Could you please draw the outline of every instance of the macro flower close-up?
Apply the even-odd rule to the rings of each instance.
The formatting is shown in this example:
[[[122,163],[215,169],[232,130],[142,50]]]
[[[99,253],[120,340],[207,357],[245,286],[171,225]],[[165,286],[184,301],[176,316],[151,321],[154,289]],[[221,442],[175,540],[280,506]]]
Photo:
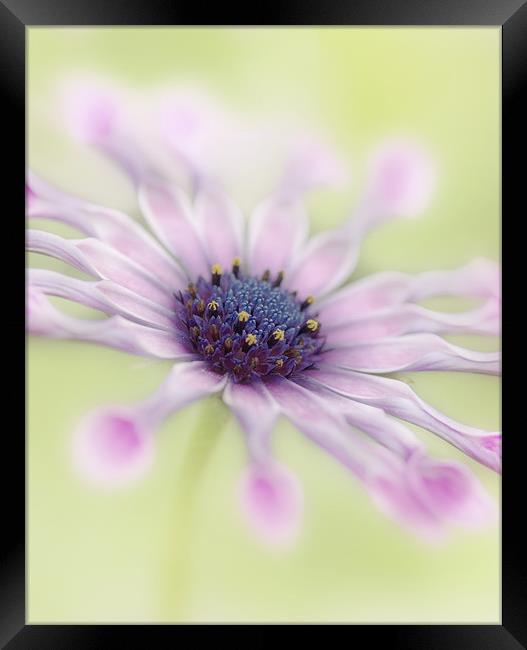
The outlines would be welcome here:
[[[411,272],[384,269],[354,276],[369,235],[404,224],[405,232],[424,220],[441,192],[444,172],[427,140],[406,128],[370,141],[367,154],[350,165],[344,152],[310,126],[280,122],[280,117],[252,121],[203,92],[176,85],[137,90],[101,76],[78,74],[62,80],[54,108],[69,140],[102,161],[99,185],[111,196],[103,171],[114,165],[133,191],[134,215],[92,199],[88,187],[79,195],[49,178],[44,167],[32,166],[26,178],[27,249],[33,261],[47,255],[61,266],[31,265],[27,272],[26,329],[35,337],[82,342],[88,349],[109,348],[144,359],[130,373],[130,381],[158,363],[165,371],[160,384],[132,399],[115,401],[113,397],[77,416],[68,433],[67,451],[60,459],[89,491],[111,499],[156,474],[160,457],[171,464],[168,437],[178,431],[160,433],[173,415],[192,405],[215,401],[212,429],[220,429],[231,413],[244,448],[245,464],[232,478],[230,497],[248,538],[277,558],[287,557],[310,536],[316,540],[317,526],[306,527],[312,505],[301,479],[277,449],[280,423],[287,421],[320,456],[333,462],[359,488],[367,506],[399,527],[404,538],[430,549],[443,549],[468,530],[477,535],[498,523],[498,504],[473,469],[480,466],[501,473],[501,433],[459,419],[437,404],[440,395],[422,395],[410,378],[423,373],[501,374],[500,351],[451,342],[450,337],[499,337],[501,321],[500,264],[474,248],[457,265]],[[318,193],[340,192],[355,185],[353,200],[329,226],[314,230],[310,225],[310,207]],[[459,310],[435,308],[428,303],[441,299],[466,301]],[[429,448],[430,433],[446,444],[439,455]]]
[[[382,221],[398,217],[413,217],[426,208],[433,186],[432,162],[410,142],[390,142],[373,156],[368,187],[356,212],[339,227],[308,239],[309,224],[301,199],[313,181],[338,167],[328,153],[314,149],[294,157],[277,191],[255,208],[246,227],[240,212],[213,179],[200,172],[199,161],[189,161],[187,171],[194,188],[190,197],[156,170],[145,154],[131,147],[132,132],[113,137],[121,125],[117,106],[97,87],[86,87],[79,98],[76,119],[81,133],[121,163],[135,181],[143,216],[157,239],[125,215],[64,193],[31,174],[27,186],[28,218],[56,219],[80,230],[87,237],[70,241],[45,231],[28,231],[27,249],[63,260],[94,278],[88,282],[46,270],[30,269],[28,277],[28,322],[30,333],[88,341],[155,358],[174,360],[174,368],[161,388],[138,405],[106,407],[88,416],[79,428],[75,445],[76,463],[88,478],[116,484],[138,475],[151,464],[157,426],[167,417],[190,402],[217,393],[237,417],[247,443],[249,467],[240,484],[240,501],[247,520],[266,541],[283,541],[295,533],[301,520],[302,498],[297,479],[272,457],[272,431],[278,415],[286,417],[326,453],[349,469],[380,509],[421,535],[435,538],[451,525],[481,523],[492,509],[477,481],[461,465],[433,460],[408,428],[387,416],[392,415],[425,427],[492,469],[500,470],[500,435],[456,422],[424,402],[403,382],[378,375],[403,371],[442,370],[499,374],[500,353],[471,351],[448,343],[439,335],[448,332],[497,334],[500,324],[498,265],[482,258],[452,271],[429,272],[416,276],[382,273],[339,288],[354,270],[363,236]],[[457,294],[485,300],[481,307],[454,315],[427,310],[414,304],[422,298]],[[45,296],[59,296],[103,312],[109,319],[92,321],[59,313]],[[185,145],[192,136],[191,126],[180,135]],[[199,120],[191,113],[184,116],[191,125]],[[176,132],[172,146],[179,153]]]

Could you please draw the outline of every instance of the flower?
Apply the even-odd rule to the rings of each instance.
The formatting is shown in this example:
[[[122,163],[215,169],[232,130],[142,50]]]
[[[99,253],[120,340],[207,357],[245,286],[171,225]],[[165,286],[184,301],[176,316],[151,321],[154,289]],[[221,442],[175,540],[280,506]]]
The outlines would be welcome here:
[[[500,374],[500,354],[477,352],[449,343],[439,335],[447,333],[499,334],[500,321],[500,275],[497,263],[479,258],[460,268],[418,274],[378,273],[341,287],[355,268],[362,240],[372,228],[396,217],[414,217],[426,208],[435,187],[434,167],[425,151],[415,143],[399,139],[386,142],[371,155],[367,186],[355,214],[336,229],[308,237],[308,222],[303,205],[304,194],[317,186],[342,182],[344,166],[324,145],[300,135],[274,192],[254,209],[247,223],[212,171],[206,154],[227,124],[209,106],[165,95],[155,118],[127,114],[130,103],[105,86],[83,85],[68,100],[68,121],[74,133],[117,161],[133,181],[143,215],[155,236],[124,213],[69,195],[29,172],[26,192],[28,218],[55,220],[79,230],[85,238],[67,239],[43,230],[28,230],[27,249],[57,258],[92,277],[86,280],[38,268],[28,270],[27,323],[31,334],[86,341],[149,357],[174,361],[173,369],[159,388],[137,405],[104,407],[82,419],[74,438],[74,460],[81,474],[100,485],[119,486],[141,475],[153,465],[157,429],[168,416],[188,404],[216,393],[234,414],[245,436],[249,463],[239,482],[238,502],[248,524],[264,541],[277,546],[291,544],[301,529],[303,498],[299,480],[272,455],[272,432],[278,417],[283,416],[357,478],[380,511],[427,540],[441,539],[455,525],[481,525],[495,510],[476,478],[460,463],[431,458],[419,438],[401,420],[429,430],[491,469],[501,471],[501,435],[456,422],[425,402],[404,382],[387,374],[405,371],[438,370]],[[463,313],[440,313],[418,305],[418,301],[440,295],[479,298],[483,304]],[[103,312],[105,320],[89,320],[62,313],[48,298],[58,296]],[[175,160],[186,174],[186,180],[173,180]]]

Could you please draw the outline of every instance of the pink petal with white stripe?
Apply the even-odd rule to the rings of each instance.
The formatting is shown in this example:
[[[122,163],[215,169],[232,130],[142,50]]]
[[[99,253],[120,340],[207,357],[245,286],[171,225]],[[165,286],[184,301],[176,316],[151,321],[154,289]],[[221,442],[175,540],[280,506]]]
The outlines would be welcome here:
[[[424,506],[412,491],[406,479],[406,463],[391,451],[367,440],[347,425],[337,411],[331,411],[324,399],[321,399],[318,391],[304,388],[288,380],[274,380],[265,383],[267,387],[280,406],[284,415],[307,436],[354,474],[373,499],[378,507],[388,516],[429,541],[435,541],[443,536],[445,532],[439,519]]]
[[[201,362],[189,362],[177,365],[158,389],[147,398],[133,407],[113,406],[99,408],[87,415],[78,425],[73,441],[72,449],[75,466],[81,476],[93,484],[108,488],[116,488],[121,487],[141,477],[153,465],[155,446],[155,432],[168,416],[190,403],[222,390],[226,379],[207,370]]]
[[[96,288],[98,282],[89,282],[70,277],[57,272],[44,269],[29,268],[27,271],[27,282],[29,287],[33,287],[45,294],[67,299],[91,308],[110,314],[116,313],[102,295],[98,294]]]
[[[175,302],[174,293],[175,287],[163,285],[158,279],[149,272],[144,270],[141,266],[121,253],[115,251],[112,247],[101,242],[94,238],[75,241],[75,246],[84,256],[102,279],[109,280],[169,310],[173,310]]]
[[[327,408],[342,414],[349,424],[364,432],[381,444],[394,452],[403,459],[407,459],[418,449],[423,449],[424,445],[410,428],[398,420],[386,414],[383,410],[360,402],[354,401],[336,393],[301,375],[295,381],[316,393],[327,402]]]
[[[492,299],[498,312],[500,297],[500,271],[496,261],[480,258],[460,268],[442,271],[430,271],[415,275],[392,272],[378,273],[356,281],[321,301],[317,309],[321,319],[330,327],[336,326],[409,301],[413,302],[433,297],[444,296],[456,296],[472,298]]]
[[[128,353],[157,358],[183,360],[197,357],[181,339],[169,332],[144,326],[128,320],[120,316],[115,316],[102,320],[91,320],[74,317],[64,313],[54,307],[42,292],[31,286],[28,288],[27,305],[27,328],[29,333],[54,338],[80,340],[118,349]]]
[[[175,364],[168,377],[151,396],[138,405],[151,422],[160,423],[173,412],[197,400],[219,393],[224,389],[227,379],[226,375],[221,375],[210,370],[208,364],[198,360]]]
[[[233,259],[242,257],[242,243],[244,223],[242,214],[235,204],[221,191],[203,188],[197,195],[194,206],[195,218],[203,238],[209,261],[213,264],[218,263],[225,269],[229,269],[232,265]]]
[[[106,155],[119,164],[135,184],[154,173],[146,152],[141,147],[136,137],[138,125],[134,123],[129,109],[130,101],[117,87],[101,79],[93,78],[77,79],[63,84],[62,95],[62,117],[73,137],[96,146]]]
[[[355,267],[358,257],[360,240],[355,236],[348,226],[325,233],[321,233],[312,238],[307,245],[288,276],[286,280],[288,289],[298,291],[299,295],[304,296],[310,295],[317,296],[322,296],[338,286],[349,276]]]
[[[48,184],[33,173],[29,172],[28,182],[34,197],[28,207],[28,217],[55,220],[73,227],[86,234],[103,241],[147,270],[167,286],[181,287],[186,283],[185,276],[180,267],[148,233],[145,229],[127,215],[116,210],[93,204],[63,192]]]
[[[118,314],[139,323],[158,328],[173,331],[174,327],[174,315],[168,310],[110,281],[105,280],[92,282],[81,280],[44,269],[28,269],[28,283],[46,294],[68,299],[111,315]]]
[[[303,495],[301,487],[295,476],[272,458],[270,437],[278,415],[278,408],[262,384],[247,384],[228,382],[223,395],[223,400],[235,415],[245,433],[251,464],[243,473],[238,488],[238,497],[243,517],[260,539],[272,547],[281,547],[288,546],[297,539],[301,525],[303,505]]]
[[[302,490],[297,478],[283,466],[274,462],[263,465],[252,464],[242,475],[238,488],[239,502],[242,514],[248,524],[257,536],[270,546],[282,549],[289,547],[297,540],[300,533],[304,502]]]
[[[443,461],[432,459],[418,450],[409,461],[409,479],[416,493],[427,507],[439,517],[451,522],[468,526],[480,526],[486,524],[496,516],[496,509],[479,482],[471,472],[461,464],[454,461]]]
[[[328,408],[334,409],[343,413],[350,424],[365,432],[379,443],[393,451],[407,463],[405,472],[413,493],[429,512],[443,521],[470,526],[486,524],[495,513],[495,508],[482,486],[473,474],[459,463],[433,459],[427,455],[424,445],[412,430],[396,419],[389,416],[381,410],[343,397],[315,386],[314,390],[319,393],[328,404]],[[313,387],[313,381],[306,387]]]
[[[176,155],[186,165],[193,181],[205,178],[210,172],[210,154],[212,147],[216,145],[219,132],[221,131],[222,116],[212,100],[194,91],[188,90],[166,92],[159,98],[156,113],[158,131],[164,142],[168,143],[172,153]]]
[[[210,271],[202,243],[192,219],[191,208],[182,192],[169,184],[158,182],[151,182],[142,184],[139,191],[139,200],[144,216],[160,241],[183,263],[191,274],[196,277],[201,274],[206,278]]]
[[[436,296],[462,296],[487,299],[493,298],[501,303],[501,272],[499,264],[495,261],[485,258],[476,258],[467,264],[456,269],[441,271],[430,271],[414,276],[412,283],[411,300],[415,301]]]
[[[494,300],[490,300],[481,307],[468,311],[456,313],[445,313],[433,311],[415,304],[405,304],[373,313],[369,316],[352,318],[347,322],[336,327],[324,323],[324,332],[329,345],[342,344],[351,344],[364,341],[369,341],[415,333],[453,333],[495,335],[499,335],[501,323],[500,311]]]
[[[65,239],[52,233],[38,230],[28,230],[26,236],[27,250],[52,256],[66,262],[84,272],[98,278],[111,280],[135,293],[169,309],[173,309],[175,300],[171,291],[163,286],[156,278],[141,267],[111,247],[94,238],[88,238],[83,240]]]
[[[322,353],[322,362],[340,367],[363,372],[384,373],[403,371],[417,371],[434,370],[472,372],[488,374],[499,374],[501,367],[501,356],[499,352],[479,352],[456,346],[433,334],[412,334],[408,335],[359,343],[327,350]]]
[[[499,433],[486,431],[457,422],[438,411],[416,395],[408,385],[400,381],[353,371],[322,367],[316,370],[306,372],[309,378],[350,399],[375,406],[390,414],[429,430],[449,442],[475,459],[498,472],[501,472],[501,437]]]
[[[137,322],[154,327],[171,331],[174,329],[175,317],[171,310],[167,309],[156,303],[140,296],[113,282],[105,280],[97,282],[96,291],[104,297],[115,311],[115,312]]]
[[[384,309],[400,304],[408,299],[410,291],[411,276],[400,273],[385,272],[372,275],[354,282],[323,300],[317,306],[317,311],[325,327],[333,327]]]
[[[252,461],[263,463],[268,462],[271,456],[270,443],[270,437],[278,416],[278,410],[275,403],[271,398],[261,383],[246,384],[229,381],[223,394],[223,400],[235,415],[246,436],[247,444]]]
[[[259,205],[252,214],[249,222],[248,245],[248,257],[253,275],[260,275],[268,269],[273,275],[281,271],[287,271],[291,264],[294,257],[305,240],[308,229],[308,222],[307,217],[300,203],[296,201],[286,201],[277,196],[268,199]]]

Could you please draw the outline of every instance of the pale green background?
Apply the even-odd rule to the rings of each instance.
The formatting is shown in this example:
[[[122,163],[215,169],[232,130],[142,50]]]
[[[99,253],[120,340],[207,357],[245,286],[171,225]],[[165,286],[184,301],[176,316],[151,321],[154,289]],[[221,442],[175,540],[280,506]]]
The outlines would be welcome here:
[[[240,523],[232,495],[245,458],[241,434],[218,401],[190,406],[167,423],[159,437],[159,455],[153,472],[143,481],[122,494],[95,492],[81,484],[72,471],[67,452],[71,428],[82,413],[103,402],[131,402],[154,389],[170,366],[83,344],[30,339],[28,350],[28,622],[245,621],[441,622],[497,622],[500,617],[500,522],[481,533],[459,533],[442,549],[427,548],[377,513],[352,477],[283,422],[276,432],[276,454],[300,476],[306,494],[306,522],[303,540],[289,553],[274,556],[259,545]],[[57,83],[66,72],[95,69],[140,86],[175,80],[196,80],[238,110],[248,114],[297,114],[326,131],[353,163],[354,183],[350,191],[323,194],[311,203],[315,230],[337,224],[360,185],[363,157],[368,148],[385,135],[409,131],[429,144],[439,164],[440,184],[434,204],[419,221],[393,223],[368,238],[356,275],[382,270],[418,271],[463,264],[476,254],[499,258],[499,207],[500,33],[498,29],[245,29],[30,29],[28,35],[28,158],[31,165],[50,180],[86,196],[139,214],[125,179],[94,152],[71,143],[53,121]],[[453,417],[491,430],[499,427],[499,379],[482,376],[425,373],[406,376],[421,396]],[[467,461],[499,503],[499,478],[489,470]],[[419,431],[435,454],[451,458],[463,456],[428,433]],[[487,349],[493,342],[458,337],[458,341]],[[52,266],[36,255],[31,261]]]

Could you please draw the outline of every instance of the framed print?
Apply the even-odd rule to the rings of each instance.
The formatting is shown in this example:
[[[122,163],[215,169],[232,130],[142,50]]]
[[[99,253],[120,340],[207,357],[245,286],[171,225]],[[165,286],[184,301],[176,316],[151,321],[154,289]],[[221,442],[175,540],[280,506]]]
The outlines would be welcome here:
[[[262,26],[244,16],[220,25],[197,24],[184,7],[129,2],[125,18],[116,4],[2,2],[6,124],[13,140],[6,189],[15,199],[7,216],[21,211],[21,173],[25,173],[25,273],[16,284],[17,246],[9,244],[7,341],[23,345],[25,364],[13,360],[8,394],[23,414],[6,440],[13,477],[8,477],[10,540],[3,564],[2,642],[7,648],[109,647],[132,633],[137,640],[169,645],[202,635],[237,634],[253,645],[309,624],[309,634],[343,633],[409,648],[520,648],[524,642],[525,569],[515,548],[514,484],[520,451],[505,452],[502,495],[502,430],[510,428],[502,382],[503,277],[507,277],[507,214],[516,211],[519,168],[512,164],[519,141],[527,11],[518,3],[356,3],[323,12],[312,7],[302,16],[285,13]]]

